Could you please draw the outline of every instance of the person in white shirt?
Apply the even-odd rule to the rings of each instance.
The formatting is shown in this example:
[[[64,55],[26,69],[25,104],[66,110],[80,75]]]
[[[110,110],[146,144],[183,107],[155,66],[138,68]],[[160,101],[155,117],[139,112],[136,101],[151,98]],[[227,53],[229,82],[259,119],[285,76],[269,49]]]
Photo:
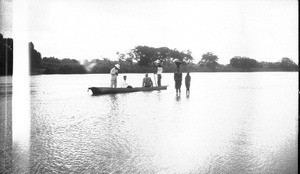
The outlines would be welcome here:
[[[118,70],[120,69],[120,65],[118,64],[116,64],[111,70],[110,72],[111,76],[111,83],[110,87],[113,88],[113,87],[116,88],[117,86],[117,82]]]
[[[161,82],[163,69],[161,65],[159,64],[157,68],[157,82],[158,86],[161,86]]]
[[[154,64],[154,65],[157,69],[157,73],[156,71],[157,77],[157,85],[160,86],[161,86],[161,82],[163,69],[161,63],[160,59],[159,61],[158,59]]]
[[[122,88],[132,88],[132,86],[128,85],[126,81],[127,77],[125,74],[123,77]]]

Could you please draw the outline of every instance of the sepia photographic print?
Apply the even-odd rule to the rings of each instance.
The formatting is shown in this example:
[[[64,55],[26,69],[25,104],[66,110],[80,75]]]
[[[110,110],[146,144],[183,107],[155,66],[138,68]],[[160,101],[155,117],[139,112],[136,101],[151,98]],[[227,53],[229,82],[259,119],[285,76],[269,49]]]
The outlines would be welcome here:
[[[7,174],[81,173],[86,174],[274,174],[298,174],[298,104],[299,98],[298,1],[294,0],[210,0],[45,0],[0,0],[0,156],[0,173]]]

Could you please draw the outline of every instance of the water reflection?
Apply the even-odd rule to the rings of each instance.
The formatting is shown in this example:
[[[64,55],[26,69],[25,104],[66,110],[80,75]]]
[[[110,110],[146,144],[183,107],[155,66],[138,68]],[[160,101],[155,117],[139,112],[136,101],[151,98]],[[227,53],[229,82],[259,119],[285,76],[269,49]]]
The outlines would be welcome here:
[[[279,79],[277,77],[252,74],[221,74],[200,73],[193,76],[194,80],[193,87],[200,89],[193,92],[192,97],[185,95],[176,97],[174,90],[143,92],[95,96],[86,93],[86,88],[101,77],[109,79],[109,75],[59,76],[41,76],[35,77],[33,88],[32,112],[30,158],[30,173],[247,173],[297,173],[297,156],[295,122],[297,115],[297,99],[291,91],[297,91],[297,86],[291,79],[295,79],[295,76],[286,75]],[[165,74],[164,83],[174,84],[172,75]],[[258,82],[254,84],[246,82],[254,77]],[[132,79],[139,79],[144,75],[134,74]],[[140,85],[140,81],[132,81],[134,86]],[[61,88],[68,89],[61,92]],[[61,84],[56,86],[50,84]]]
[[[176,101],[180,101],[181,99],[181,95],[180,94],[176,94],[176,98],[175,96]]]
[[[11,98],[11,94],[1,94],[0,97],[0,173],[12,173],[12,118],[11,109],[12,111],[11,102],[12,104]],[[0,91],[2,87],[0,85]]]
[[[113,111],[118,110],[118,95],[116,94],[109,94],[108,97],[109,95],[111,110]]]
[[[190,97],[190,93],[189,92],[186,94],[186,98],[189,98]]]
[[[12,77],[10,76],[0,76],[0,173],[12,173],[12,142]]]

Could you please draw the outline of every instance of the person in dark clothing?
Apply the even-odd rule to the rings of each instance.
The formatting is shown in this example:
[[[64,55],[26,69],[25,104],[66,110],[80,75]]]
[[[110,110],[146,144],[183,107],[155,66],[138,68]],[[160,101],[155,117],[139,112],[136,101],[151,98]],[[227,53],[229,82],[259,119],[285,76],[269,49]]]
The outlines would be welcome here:
[[[181,90],[182,78],[182,73],[181,73],[179,68],[178,67],[175,73],[174,72],[175,87],[176,91],[176,95],[181,94]]]
[[[190,92],[190,88],[191,76],[189,75],[189,71],[186,75],[185,80],[186,91],[186,95],[189,96]]]

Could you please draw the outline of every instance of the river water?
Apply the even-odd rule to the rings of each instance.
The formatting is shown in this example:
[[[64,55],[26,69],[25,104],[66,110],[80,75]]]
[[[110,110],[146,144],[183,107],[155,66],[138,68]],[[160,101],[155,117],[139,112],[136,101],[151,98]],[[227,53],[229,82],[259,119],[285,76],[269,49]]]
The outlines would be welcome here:
[[[47,75],[31,76],[30,92],[31,113],[29,131],[27,142],[29,146],[21,151],[17,148],[13,149],[13,156],[23,156],[23,160],[16,160],[12,163],[22,163],[17,165],[13,164],[15,173],[19,171],[26,173],[154,173],[162,174],[167,173],[263,173],[298,173],[298,73],[274,72],[259,72],[255,73],[191,73],[191,89],[190,96],[186,96],[183,82],[181,97],[176,95],[174,87],[173,74],[163,74],[162,85],[169,85],[167,90],[96,96],[87,91],[88,87],[110,86],[110,76],[106,74],[72,75]],[[126,74],[128,83],[135,87],[141,86],[144,74]],[[16,140],[13,144],[23,145]],[[119,74],[119,82],[124,74]]]
[[[12,171],[12,77],[10,76],[0,76],[0,173],[11,173]]]

